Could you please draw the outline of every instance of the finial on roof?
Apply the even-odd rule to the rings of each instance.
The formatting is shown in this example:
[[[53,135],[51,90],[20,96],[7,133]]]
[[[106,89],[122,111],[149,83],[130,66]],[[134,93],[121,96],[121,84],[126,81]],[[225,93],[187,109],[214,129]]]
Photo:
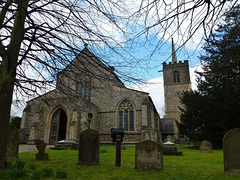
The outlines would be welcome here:
[[[177,58],[174,45],[173,38],[172,39],[172,63],[177,63]]]

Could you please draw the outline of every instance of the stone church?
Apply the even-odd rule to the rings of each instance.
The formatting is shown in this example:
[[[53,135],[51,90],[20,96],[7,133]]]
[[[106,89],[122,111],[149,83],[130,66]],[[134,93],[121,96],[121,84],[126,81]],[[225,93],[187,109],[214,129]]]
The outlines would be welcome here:
[[[89,127],[98,131],[100,135],[100,143],[104,144],[111,143],[111,128],[123,128],[125,133],[124,139],[124,143],[129,144],[133,144],[140,141],[143,133],[147,131],[150,139],[159,142],[161,141],[161,133],[159,127],[160,118],[158,114],[151,98],[148,93],[127,88],[114,73],[114,67],[110,67],[106,65],[85,46],[85,47],[67,67],[57,75],[57,84],[55,89],[49,92],[27,102],[27,105],[23,112],[21,127],[22,131],[22,139],[29,144],[33,144],[36,139],[43,139],[48,144],[54,144],[58,141],[63,140],[73,140],[78,141],[79,132]],[[179,74],[181,79],[181,74]]]
[[[180,122],[180,112],[179,107],[181,107],[179,96],[182,91],[188,91],[191,89],[191,85],[188,60],[184,60],[183,62],[179,61],[178,63],[177,59],[174,46],[173,39],[172,41],[172,60],[173,61],[168,64],[164,62],[163,65],[163,73],[164,87],[165,109],[165,114],[164,118],[160,119],[160,131],[162,132],[163,140],[169,135],[173,136],[176,139],[183,138],[181,134],[180,135],[177,127],[176,122]]]

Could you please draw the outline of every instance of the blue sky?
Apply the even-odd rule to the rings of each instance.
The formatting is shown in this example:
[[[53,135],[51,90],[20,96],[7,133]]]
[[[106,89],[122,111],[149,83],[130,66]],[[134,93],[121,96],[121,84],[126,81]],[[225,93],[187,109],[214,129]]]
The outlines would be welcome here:
[[[100,52],[102,47],[103,59],[107,61],[109,65],[114,65],[116,70],[135,78],[148,82],[147,84],[135,84],[134,88],[139,88],[144,91],[149,92],[160,114],[163,114],[164,104],[163,91],[162,72],[158,72],[162,69],[162,63],[171,61],[172,48],[171,39],[173,36],[178,61],[188,60],[189,62],[191,80],[194,85],[195,77],[194,72],[199,66],[200,61],[198,57],[201,55],[201,46],[203,34],[203,28],[199,27],[195,32],[194,29],[198,27],[197,25],[205,15],[204,12],[206,9],[206,4],[195,10],[191,18],[188,13],[183,13],[169,23],[169,21],[162,21],[160,17],[167,19],[176,14],[179,10],[183,11],[187,8],[194,6],[195,1],[185,1],[189,3],[180,4],[180,9],[178,9],[179,5],[175,1],[171,1],[164,9],[164,3],[159,0],[159,8],[152,8],[146,16],[141,17],[137,15],[129,18],[129,22],[121,21],[121,18],[115,20],[122,29],[129,32],[130,37],[137,36],[137,37],[132,45],[128,40],[126,44],[121,44],[121,46],[131,52],[131,56],[127,55],[121,58],[121,53],[125,51],[123,48],[119,55],[109,54],[104,55],[104,42],[97,45],[99,47],[97,51]],[[92,28],[97,32],[102,30],[101,34],[108,36],[113,36],[113,38],[109,40],[109,44],[113,44],[116,42],[126,42],[126,40],[116,26],[110,22],[108,18],[102,17],[102,13],[96,13],[97,9],[95,9],[90,5],[85,4],[88,9],[92,10],[91,14],[91,18],[88,19],[90,16],[86,16],[83,11],[81,15],[88,20],[86,23],[93,19],[96,23],[96,29]],[[140,7],[141,2],[147,3],[147,1],[133,1],[119,2],[131,5],[128,9],[130,13]],[[19,109],[13,108],[10,115],[21,116],[24,105]],[[144,28],[145,25],[152,28],[146,33],[149,35],[142,34],[142,36],[138,36]],[[134,87],[131,82],[123,81],[128,86]],[[83,32],[78,29],[80,35],[86,35],[86,32]],[[116,17],[120,15],[116,8]],[[210,22],[207,27],[213,27]],[[30,97],[22,100],[24,101],[29,100]],[[193,23],[194,27],[189,25],[189,24]],[[98,39],[93,37],[93,41]],[[89,27],[93,26],[90,22]],[[219,0],[214,3],[219,3]],[[91,44],[88,45],[91,49]],[[144,9],[142,9],[145,15]],[[183,45],[186,41],[188,42]],[[84,8],[84,6],[79,7]]]

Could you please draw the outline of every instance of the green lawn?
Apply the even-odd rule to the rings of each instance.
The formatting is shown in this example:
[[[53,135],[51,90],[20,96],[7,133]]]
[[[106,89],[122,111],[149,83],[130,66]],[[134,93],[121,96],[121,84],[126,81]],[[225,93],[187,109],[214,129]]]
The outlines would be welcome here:
[[[96,166],[92,166],[78,165],[78,151],[74,150],[45,150],[49,155],[49,161],[35,161],[35,154],[38,152],[30,152],[20,153],[19,158],[20,160],[25,162],[26,169],[32,165],[36,165],[39,171],[44,168],[52,168],[56,172],[57,168],[68,172],[67,179],[73,179],[71,180],[80,179],[86,180],[93,179],[99,180],[114,179],[112,180],[120,179],[143,180],[141,179],[152,180],[161,179],[165,180],[194,179],[212,179],[216,180],[223,179],[240,179],[240,176],[235,176],[225,175],[223,169],[223,154],[222,150],[214,150],[213,153],[200,153],[199,150],[193,147],[184,147],[180,146],[178,150],[183,152],[183,156],[164,156],[163,170],[159,171],[140,171],[134,169],[135,157],[135,147],[126,147],[126,150],[122,150],[122,163],[121,167],[115,167],[115,146],[100,146],[100,164]],[[55,178],[47,178],[51,180]]]

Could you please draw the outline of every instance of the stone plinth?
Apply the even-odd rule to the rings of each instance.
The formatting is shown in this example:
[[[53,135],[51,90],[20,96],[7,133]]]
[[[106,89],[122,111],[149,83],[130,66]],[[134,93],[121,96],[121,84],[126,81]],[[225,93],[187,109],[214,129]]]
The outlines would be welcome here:
[[[182,152],[178,152],[177,148],[175,143],[169,142],[165,142],[167,143],[163,143],[164,151],[164,155],[171,156],[178,156],[182,155]]]
[[[61,150],[70,149],[74,150],[78,150],[78,145],[79,145],[76,141],[70,140],[60,140],[62,141],[58,141],[56,145],[55,143],[55,146],[52,148],[50,149]]]

